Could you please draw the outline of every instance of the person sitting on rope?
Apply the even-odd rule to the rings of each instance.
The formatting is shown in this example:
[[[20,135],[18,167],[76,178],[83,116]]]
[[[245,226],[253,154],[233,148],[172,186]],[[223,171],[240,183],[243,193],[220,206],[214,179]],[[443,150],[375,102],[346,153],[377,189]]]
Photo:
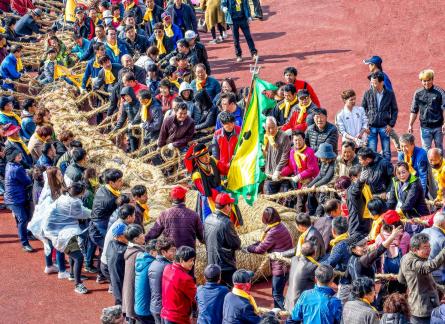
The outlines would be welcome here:
[[[110,58],[106,55],[99,59],[99,63],[102,67],[102,68],[97,77],[97,78],[93,84],[93,90],[100,89],[103,85],[104,90],[111,93],[113,87],[118,81],[118,75],[119,71],[122,67],[121,65],[116,63],[112,63]]]
[[[190,147],[185,156],[184,163],[188,172],[192,174],[192,181],[199,192],[198,195],[197,211],[203,221],[204,222],[207,217],[215,211],[215,200],[217,195],[225,190],[221,180],[221,171],[224,167],[221,162],[210,156],[209,151],[206,145],[202,143],[199,143]],[[234,203],[230,217],[230,219],[235,226],[243,225],[240,211]]]

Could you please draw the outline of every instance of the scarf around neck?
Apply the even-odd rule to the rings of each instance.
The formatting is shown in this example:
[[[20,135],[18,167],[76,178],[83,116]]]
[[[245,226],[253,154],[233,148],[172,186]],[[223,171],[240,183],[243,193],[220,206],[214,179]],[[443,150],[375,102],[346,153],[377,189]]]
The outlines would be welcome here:
[[[236,283],[232,289],[232,293],[237,296],[247,299],[253,308],[255,313],[257,314],[259,313],[257,305],[253,296],[241,289],[236,287],[237,285]]]
[[[121,195],[120,191],[113,188],[109,185],[108,184],[105,186],[107,190],[111,192],[116,198],[120,196]]]
[[[302,153],[305,151],[307,147],[306,144],[300,149],[296,150],[294,150],[294,158],[297,165],[298,169],[301,169],[302,167],[302,161],[305,161],[307,157],[306,156],[306,155]]]
[[[296,97],[290,102],[285,99],[283,103],[279,105],[279,110],[283,110],[284,108],[284,117],[286,120],[288,116],[291,108],[298,100],[298,98]]]

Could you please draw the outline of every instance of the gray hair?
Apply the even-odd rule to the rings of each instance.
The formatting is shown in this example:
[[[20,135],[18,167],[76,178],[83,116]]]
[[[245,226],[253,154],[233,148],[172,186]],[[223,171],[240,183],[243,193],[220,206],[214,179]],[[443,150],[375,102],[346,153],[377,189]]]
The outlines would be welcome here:
[[[438,212],[434,215],[433,222],[435,226],[439,226],[445,223],[445,214],[442,212]]]
[[[130,58],[134,61],[132,56],[128,54],[124,54],[121,58],[121,62],[123,63],[125,59]]]
[[[277,124],[277,121],[275,117],[271,116],[267,116],[266,120],[266,124],[269,123],[271,123],[275,125],[275,126],[279,126]]]
[[[415,137],[411,134],[403,134],[402,136],[401,134],[399,141],[404,143],[414,144],[415,142]]]
[[[111,324],[113,323],[122,316],[122,309],[121,305],[114,305],[116,306],[107,307],[102,310],[101,323],[104,324]]]
[[[432,148],[428,150],[428,157],[430,157],[432,155],[436,154],[442,156],[442,150],[438,148]]]
[[[327,284],[331,282],[334,276],[334,272],[332,266],[325,264],[320,264],[315,271],[315,277],[319,283],[323,284]]]
[[[418,250],[422,244],[428,243],[430,240],[429,235],[424,233],[418,233],[413,236],[410,241],[410,249],[413,250]]]

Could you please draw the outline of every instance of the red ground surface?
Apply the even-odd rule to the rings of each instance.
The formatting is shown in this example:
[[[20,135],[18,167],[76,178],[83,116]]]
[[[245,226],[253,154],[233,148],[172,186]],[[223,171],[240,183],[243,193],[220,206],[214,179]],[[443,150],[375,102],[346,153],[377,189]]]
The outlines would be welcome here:
[[[440,85],[445,68],[443,14],[438,1],[404,1],[402,6],[396,2],[364,1],[326,1],[264,0],[263,4],[266,20],[252,22],[251,28],[262,62],[261,78],[274,82],[281,79],[284,67],[291,65],[298,67],[299,77],[311,83],[320,98],[322,105],[328,109],[331,119],[342,106],[339,94],[344,88],[355,88],[360,102],[363,93],[368,86],[367,76],[368,70],[361,60],[375,54],[383,57],[385,70],[389,75],[394,87],[399,105],[399,119],[396,130],[406,131],[410,104],[413,92],[419,85],[417,77],[419,70],[432,67],[436,72],[436,83]],[[0,215],[0,277],[2,281],[0,288],[0,305],[1,323],[97,323],[101,308],[113,304],[113,299],[106,291],[107,285],[98,285],[90,279],[86,284],[92,293],[85,296],[74,294],[72,282],[58,280],[56,275],[43,274],[44,261],[40,242],[32,242],[33,246],[39,248],[38,253],[28,254],[22,252],[16,237],[15,223],[9,213]],[[245,60],[241,65],[234,62],[234,53],[231,40],[221,44],[208,46],[209,56],[212,61],[214,74],[219,78],[225,76],[234,76],[239,86],[248,85],[250,78],[247,45],[243,44]],[[270,290],[267,284],[255,285],[258,304],[262,306],[270,306]],[[414,131],[418,136],[418,123]],[[208,41],[208,34],[202,38]]]

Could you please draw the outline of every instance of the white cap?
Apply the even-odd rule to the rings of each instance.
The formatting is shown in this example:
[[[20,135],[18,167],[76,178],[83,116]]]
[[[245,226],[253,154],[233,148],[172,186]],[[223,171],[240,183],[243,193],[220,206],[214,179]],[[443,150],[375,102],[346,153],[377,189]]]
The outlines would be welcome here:
[[[189,41],[196,38],[198,36],[193,30],[189,30],[185,32],[185,38],[188,42]]]

